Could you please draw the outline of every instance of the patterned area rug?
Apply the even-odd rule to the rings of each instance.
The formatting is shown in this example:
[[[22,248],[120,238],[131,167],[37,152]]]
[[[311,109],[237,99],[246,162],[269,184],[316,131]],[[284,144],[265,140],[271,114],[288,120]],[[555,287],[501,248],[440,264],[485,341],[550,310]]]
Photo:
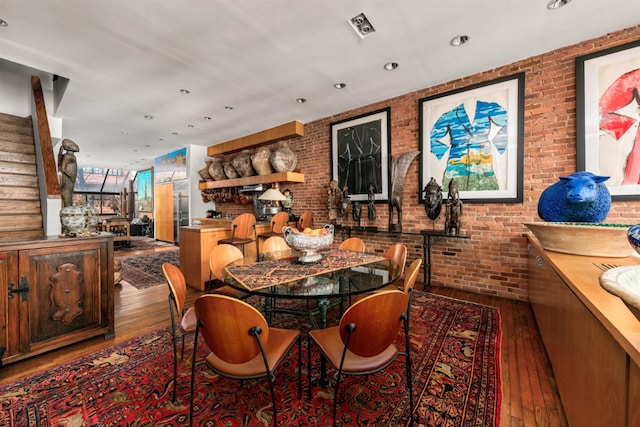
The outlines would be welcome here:
[[[178,400],[172,403],[172,354],[169,328],[139,337],[45,372],[0,387],[0,426],[180,426],[188,423],[192,339],[188,339],[184,359],[179,362]],[[461,301],[427,293],[416,292],[412,309],[411,333],[416,426],[455,426],[474,427],[499,425],[499,412],[501,399],[499,353],[501,335],[499,311],[495,308]],[[197,372],[195,425],[218,426],[262,426],[272,424],[272,413],[267,383],[264,379],[240,382],[220,377],[202,367]],[[401,357],[381,372],[361,377],[350,377],[342,384],[338,410],[340,426],[408,426],[408,405]],[[312,400],[308,400],[305,388],[301,401],[297,396],[297,345],[276,372],[275,387],[278,403],[278,420],[280,426],[331,426],[332,388],[313,387]],[[278,314],[273,322],[282,327],[310,327],[306,319]],[[303,389],[306,385],[306,343],[306,339],[303,343]],[[312,370],[319,369],[318,355],[313,352]],[[199,360],[209,352],[199,345]]]
[[[133,251],[143,250],[161,247],[175,246],[170,243],[157,240],[156,239],[142,236],[131,236],[130,241],[128,245],[120,244],[115,245],[114,249],[116,253],[132,252]]]
[[[150,254],[120,257],[116,258],[122,262],[122,271],[121,269],[122,280],[125,281],[138,289],[144,289],[163,284],[167,284],[162,270],[162,265],[167,262],[174,264],[179,267],[179,247],[174,250],[169,250]]]

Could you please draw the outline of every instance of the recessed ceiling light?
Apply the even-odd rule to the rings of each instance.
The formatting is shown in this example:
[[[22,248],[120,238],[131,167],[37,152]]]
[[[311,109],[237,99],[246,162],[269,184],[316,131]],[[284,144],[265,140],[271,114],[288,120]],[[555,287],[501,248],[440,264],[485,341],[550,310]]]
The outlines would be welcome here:
[[[2,19],[0,19],[0,26],[4,27],[8,27],[9,23]]]
[[[225,108],[224,106],[225,110],[233,110],[233,107],[229,106],[225,106]]]
[[[551,0],[547,5],[547,9],[552,10],[558,9],[564,6],[570,2],[572,0]]]
[[[465,35],[459,35],[450,40],[450,44],[453,46],[460,46],[464,44],[469,40],[469,36]]]
[[[193,128],[196,127],[192,124],[188,124],[187,127],[189,128]]]
[[[165,141],[164,140],[164,138],[159,138],[158,140],[161,142]]]
[[[332,86],[334,86],[334,88],[338,89],[342,89],[346,87],[346,84],[344,83],[336,83]]]
[[[153,120],[154,118],[153,116],[149,115],[145,115],[144,118],[148,120]]]
[[[212,120],[212,118],[208,116],[204,116],[203,119],[208,121]]]
[[[297,98],[296,101],[298,103],[306,103],[307,101],[307,99],[303,98]]]
[[[186,89],[180,89],[180,93],[185,94],[190,94],[190,91]]]
[[[389,62],[384,65],[384,69],[389,71],[397,69],[399,65],[397,62]]]
[[[121,134],[126,135],[128,135],[128,131],[122,131]]]
[[[172,132],[173,135],[178,135],[178,132],[174,132],[176,131]]]

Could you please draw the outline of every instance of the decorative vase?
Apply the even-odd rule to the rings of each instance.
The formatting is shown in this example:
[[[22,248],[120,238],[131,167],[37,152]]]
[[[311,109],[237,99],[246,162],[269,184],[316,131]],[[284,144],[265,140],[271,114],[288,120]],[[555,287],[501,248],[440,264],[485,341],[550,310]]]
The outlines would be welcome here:
[[[224,179],[230,179],[239,178],[240,176],[235,169],[231,161],[227,161],[223,163],[223,166],[224,174],[226,178]]]
[[[251,157],[251,163],[254,169],[258,175],[265,175],[273,173],[273,170],[270,162],[270,158],[272,153],[268,147],[259,147],[256,151]]]
[[[640,224],[637,224],[630,227],[629,228],[627,232],[627,237],[630,244],[639,255],[640,253]]]
[[[63,207],[59,213],[61,222],[62,234],[64,236],[70,236],[74,237],[80,235],[84,229],[86,221],[84,207],[82,206],[76,206],[72,205],[72,206]]]
[[[271,154],[270,161],[275,171],[280,172],[290,172],[294,170],[297,164],[297,154],[290,149],[288,141],[282,141],[278,144],[278,148]]]
[[[211,160],[207,160],[206,163],[205,167],[197,171],[200,177],[203,181],[212,181],[213,179],[209,173],[209,168],[212,162]]]
[[[224,160],[223,156],[214,156],[210,162],[209,161],[208,172],[212,179],[217,181],[219,180],[223,180],[227,179],[224,168],[223,163],[224,165]]]
[[[232,159],[232,164],[234,168],[238,173],[242,177],[248,177],[253,176],[256,174],[251,163],[251,152],[248,150],[243,150],[242,152]]]

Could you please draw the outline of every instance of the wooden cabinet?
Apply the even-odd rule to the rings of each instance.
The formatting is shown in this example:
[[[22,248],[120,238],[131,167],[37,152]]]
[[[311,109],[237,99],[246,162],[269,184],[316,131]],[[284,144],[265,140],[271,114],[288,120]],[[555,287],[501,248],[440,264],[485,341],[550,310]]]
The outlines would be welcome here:
[[[640,344],[633,339],[640,331],[640,323],[617,297],[607,293],[599,284],[598,279],[603,270],[597,264],[606,265],[638,262],[631,257],[623,259],[585,257],[554,253],[542,250],[538,245],[531,244],[529,256],[529,293],[531,305],[551,364],[569,425],[576,426],[637,426],[640,414],[636,401],[640,395],[640,372],[637,362],[640,348]]]
[[[107,235],[83,238],[46,238],[21,242],[4,242],[0,244],[0,327],[0,348],[2,364],[10,363],[95,336],[103,334],[107,337],[114,336],[114,298],[113,237]]]
[[[210,220],[218,223],[215,225],[208,225],[181,227],[179,235],[180,259],[180,266],[186,281],[189,286],[199,290],[205,290],[205,284],[209,279],[210,274],[209,259],[209,255],[213,247],[217,245],[219,240],[231,237],[231,221],[219,220]],[[270,231],[270,223],[256,223],[256,233],[259,234]],[[256,244],[246,244],[244,251],[245,256],[255,256],[256,252]]]

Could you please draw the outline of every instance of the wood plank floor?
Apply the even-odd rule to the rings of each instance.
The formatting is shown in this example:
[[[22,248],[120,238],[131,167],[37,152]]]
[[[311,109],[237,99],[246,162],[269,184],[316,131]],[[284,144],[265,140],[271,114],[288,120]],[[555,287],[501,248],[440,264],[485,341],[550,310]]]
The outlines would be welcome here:
[[[471,293],[443,287],[434,286],[429,290],[434,293],[496,307],[500,309],[502,330],[501,349],[502,398],[500,427],[538,426],[543,427],[568,426],[566,421],[549,362],[545,351],[530,307],[527,303],[490,296]],[[170,321],[167,298],[167,287],[160,286],[139,290],[125,283],[116,287],[115,304],[115,337],[110,339],[98,337],[0,368],[0,384],[10,382],[33,373],[45,370],[119,342],[168,325]],[[189,288],[186,305],[191,305],[202,292]],[[128,252],[122,255],[134,255]]]

